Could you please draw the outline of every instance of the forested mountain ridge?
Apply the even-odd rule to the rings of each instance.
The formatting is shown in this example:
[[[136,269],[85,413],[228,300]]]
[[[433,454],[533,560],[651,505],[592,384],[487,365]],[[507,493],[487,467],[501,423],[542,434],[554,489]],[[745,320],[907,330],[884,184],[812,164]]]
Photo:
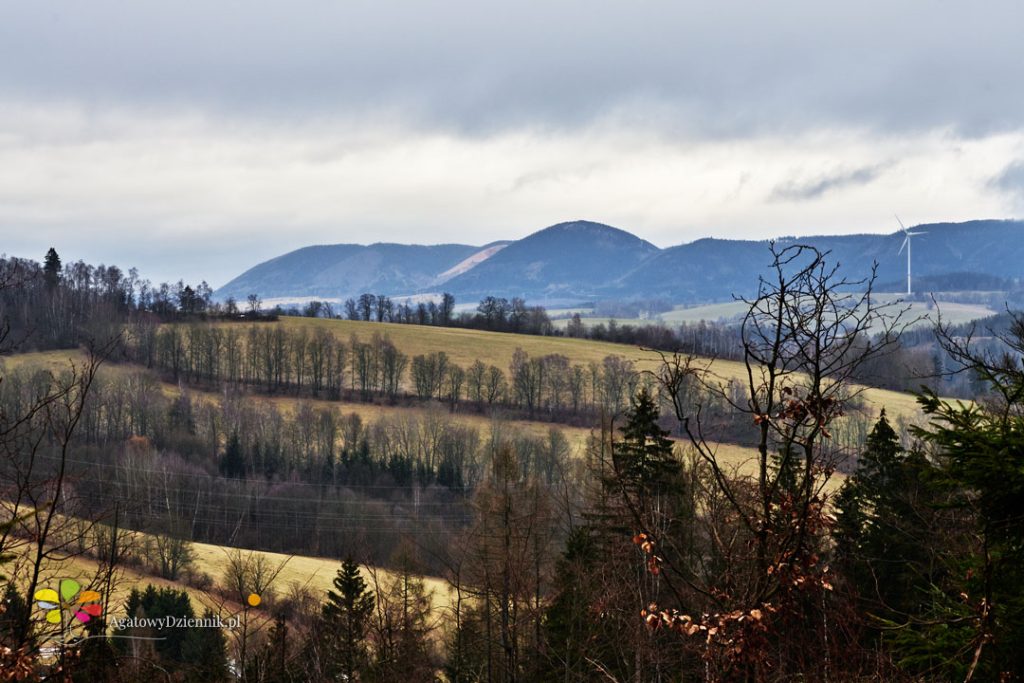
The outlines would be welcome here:
[[[656,246],[625,231],[605,225],[588,221],[573,221],[548,227],[513,243],[477,266],[445,283],[446,290],[464,299],[473,299],[496,294],[546,301],[569,300],[594,296],[608,285],[609,277],[639,266],[660,251]]]
[[[766,240],[731,240],[708,238],[662,249],[623,230],[591,221],[572,221],[551,226],[516,241],[475,247],[467,245],[422,246],[389,244],[317,246],[302,248],[253,267],[216,291],[217,297],[241,299],[254,292],[264,298],[291,297],[347,298],[365,291],[389,295],[436,294],[442,289],[467,302],[486,296],[522,297],[538,303],[568,302],[606,299],[661,298],[678,304],[727,300],[734,294],[750,294],[770,260]],[[1024,272],[1024,220],[982,220],[914,226],[914,231],[925,232],[913,241],[913,274],[922,287],[938,291],[1005,289],[1018,283]],[[800,242],[829,252],[852,279],[868,276],[873,263],[878,263],[877,287],[887,291],[902,291],[906,281],[906,255],[899,253],[903,234],[897,233],[777,238],[779,242]]]
[[[956,291],[986,289],[1003,289],[1017,283],[1024,275],[1024,221],[979,220],[960,223],[943,223],[914,226],[912,231],[925,233],[912,238],[912,269],[915,283],[936,291]],[[606,295],[660,297],[683,303],[727,300],[734,294],[751,294],[756,284],[756,275],[766,273],[771,259],[765,241],[727,240],[709,238],[665,249],[611,285],[606,291]],[[832,236],[783,237],[776,242],[807,244],[831,253],[831,260],[841,265],[849,280],[869,277],[873,263],[878,265],[876,288],[882,291],[904,291],[906,284],[906,252],[899,253],[904,237],[902,231],[889,234],[867,234]]]
[[[438,275],[478,252],[480,247],[458,244],[446,244],[429,246],[376,243],[369,245],[345,244],[310,246],[298,249],[252,267],[217,290],[216,295],[222,299],[232,297],[242,300],[252,292],[264,298],[279,297],[301,297],[344,298],[366,291],[409,294],[431,285]]]

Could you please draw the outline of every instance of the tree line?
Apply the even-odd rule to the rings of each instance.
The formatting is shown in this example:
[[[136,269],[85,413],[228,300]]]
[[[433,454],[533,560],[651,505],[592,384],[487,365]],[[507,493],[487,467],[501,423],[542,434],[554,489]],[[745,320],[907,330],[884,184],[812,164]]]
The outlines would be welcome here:
[[[412,397],[422,401],[437,400],[454,409],[461,406],[485,410],[503,408],[524,411],[530,418],[619,413],[644,377],[629,360],[617,355],[606,356],[601,362],[575,363],[561,353],[532,356],[519,347],[506,369],[477,359],[467,367],[456,364],[444,350],[410,356],[396,347],[387,334],[375,332],[366,340],[353,333],[346,342],[326,330],[290,329],[282,324],[238,326],[203,323],[164,325],[145,323],[132,326],[126,340],[126,360],[157,371],[172,381],[201,386],[246,385],[264,392],[336,400],[344,398],[366,401],[374,398],[393,403]]]

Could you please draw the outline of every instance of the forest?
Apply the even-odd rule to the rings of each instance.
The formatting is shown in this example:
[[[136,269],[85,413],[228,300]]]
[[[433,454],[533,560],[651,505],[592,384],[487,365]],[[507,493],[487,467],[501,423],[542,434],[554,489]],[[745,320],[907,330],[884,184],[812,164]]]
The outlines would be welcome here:
[[[1024,320],[1010,311],[989,329],[911,327],[900,306],[875,300],[873,279],[847,281],[825,251],[772,244],[773,277],[762,279],[739,325],[684,327],[652,339],[580,330],[551,347],[544,309],[492,299],[460,321],[447,297],[420,314],[370,296],[353,300],[345,322],[318,306],[301,318],[213,302],[209,286],[153,285],[115,267],[63,263],[53,249],[42,262],[0,259],[0,680],[361,681],[1014,681],[1024,677]],[[324,582],[293,580],[315,558],[331,568]],[[395,322],[444,328],[436,336],[399,334]]]

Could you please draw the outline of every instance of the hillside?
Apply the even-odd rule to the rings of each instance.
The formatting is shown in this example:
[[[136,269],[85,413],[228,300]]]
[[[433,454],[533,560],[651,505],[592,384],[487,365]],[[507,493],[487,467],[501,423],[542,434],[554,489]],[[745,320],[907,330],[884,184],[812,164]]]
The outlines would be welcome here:
[[[411,294],[433,283],[438,275],[477,253],[481,249],[470,245],[451,244],[430,246],[378,243],[367,246],[351,244],[310,246],[296,250],[252,267],[217,290],[216,296],[221,299],[232,297],[241,301],[253,292],[265,299],[291,297],[319,297],[327,299],[344,299],[365,292],[395,294]]]
[[[302,318],[283,318],[283,324],[290,328],[324,326],[341,339],[367,339],[381,328],[400,349],[410,355],[448,349],[453,361],[465,367],[477,359],[506,368],[515,349],[522,348],[532,355],[564,354],[574,363],[600,363],[607,355],[618,355],[635,362],[638,370],[651,370],[657,365],[657,355],[624,345],[575,339],[541,337],[428,327],[419,335],[402,333],[418,329],[413,326],[341,321],[321,321]],[[494,428],[497,419],[506,428],[538,438],[546,438],[550,430],[556,429],[567,439],[570,457],[584,459],[588,440],[595,435],[594,427],[578,426],[469,412],[450,413],[448,408],[436,403],[396,405],[357,401],[314,399],[306,397],[277,396],[255,393],[248,395],[247,401],[272,406],[286,416],[293,417],[300,409],[331,409],[340,419],[354,414],[370,425],[382,420],[403,421],[416,420],[426,423],[450,422],[486,433]],[[58,372],[66,368],[69,361],[80,362],[85,357],[76,351],[49,351],[19,354],[0,358],[0,368],[9,372],[21,369],[35,369]],[[868,389],[867,398],[873,415],[883,406],[896,418],[913,421],[917,414],[917,406],[910,395],[879,389]],[[750,474],[757,458],[756,450],[739,444],[711,441],[725,466]],[[222,406],[225,394],[169,382],[158,382],[160,393],[172,399],[186,394],[193,400],[212,406]],[[100,370],[101,381],[149,372],[140,365],[107,363]],[[716,360],[712,367],[714,374],[722,379],[741,378],[742,366],[732,361]],[[197,544],[197,548],[206,547],[202,556],[213,563],[203,571],[215,574],[212,550],[220,547]],[[676,435],[670,436],[686,450],[687,444]],[[507,340],[507,345],[496,341]]]
[[[765,274],[770,263],[767,241],[704,239],[663,250],[607,288],[605,293],[626,298],[640,296],[664,298],[677,303],[729,301],[733,295],[751,295],[757,287],[757,276]],[[927,233],[914,238],[912,269],[916,282],[938,291],[957,291],[979,289],[978,283],[1001,285],[999,289],[1019,280],[1024,274],[1024,221],[983,220],[960,223],[945,223],[914,226],[913,231]],[[844,275],[851,281],[869,277],[873,262],[878,264],[876,290],[903,292],[906,285],[906,253],[899,253],[903,238],[901,231],[884,235],[872,234],[833,236],[784,237],[777,240],[778,245],[806,244],[831,253],[831,260],[840,264]]]
[[[516,349],[521,348],[531,356],[563,354],[574,364],[601,363],[607,355],[619,356],[634,362],[637,369],[642,371],[656,368],[660,358],[657,352],[644,350],[633,346],[593,340],[558,337],[548,337],[454,328],[297,317],[283,317],[282,322],[287,328],[312,330],[319,328],[329,331],[340,340],[347,341],[353,336],[368,341],[374,333],[386,334],[397,348],[410,356],[444,350],[455,363],[466,367],[477,359],[507,369]],[[919,413],[915,398],[910,394],[869,387],[863,394],[875,414],[884,406],[890,415],[897,415],[911,420]],[[713,375],[724,380],[744,381],[746,373],[743,363],[716,358],[709,367]]]
[[[603,224],[586,221],[573,221],[552,226],[512,243],[479,265],[445,283],[445,289],[462,299],[475,300],[488,295],[517,296],[533,301],[551,302],[592,296],[605,287],[610,275],[627,271],[659,252],[656,246],[629,233]]]
[[[338,559],[278,553],[193,542],[191,548],[193,555],[192,570],[196,575],[209,575],[214,587],[223,588],[223,577],[229,554],[237,551],[264,559],[272,568],[283,567],[272,585],[272,595],[260,596],[271,606],[275,598],[284,598],[298,590],[305,590],[320,598],[333,587],[333,580],[340,563]],[[145,566],[134,564],[119,567],[109,600],[109,609],[114,617],[122,616],[125,603],[132,589],[143,589],[149,584],[159,587],[170,587],[186,591],[197,614],[208,608],[220,611],[222,607],[228,615],[237,612],[240,606],[209,589],[200,589],[190,585],[185,580],[174,581],[165,579]],[[101,572],[100,563],[88,555],[58,556],[43,569],[40,586],[54,585],[61,578],[75,579],[86,585]],[[448,607],[449,593],[447,582],[437,577],[423,576],[423,581],[431,599],[431,607],[439,618]],[[148,534],[134,531],[131,535],[132,550],[128,554],[138,560],[146,561],[135,548],[141,548]],[[365,580],[372,585],[372,573],[376,572],[382,580],[392,576],[391,571],[363,565],[362,569]],[[23,545],[18,548],[18,559],[27,558],[29,546]]]
[[[514,242],[497,242],[479,247],[458,244],[430,246],[388,244],[315,246],[302,248],[253,267],[217,290],[216,297],[243,299],[252,292],[268,299],[298,300],[311,297],[339,300],[365,292],[393,295],[452,293],[463,303],[472,303],[485,296],[522,297],[533,303],[553,304],[606,299],[662,299],[679,304],[729,301],[734,294],[749,295],[756,288],[757,276],[766,272],[770,259],[767,240],[731,240],[708,238],[662,249],[623,230],[587,220],[556,224]],[[983,220],[913,226],[926,233],[914,239],[913,270],[918,291],[1002,290],[1017,284],[1024,273],[1024,221]],[[778,244],[805,243],[830,252],[852,281],[868,276],[872,264],[878,262],[878,291],[904,291],[907,258],[898,252],[904,236],[894,233],[833,236],[779,237]]]

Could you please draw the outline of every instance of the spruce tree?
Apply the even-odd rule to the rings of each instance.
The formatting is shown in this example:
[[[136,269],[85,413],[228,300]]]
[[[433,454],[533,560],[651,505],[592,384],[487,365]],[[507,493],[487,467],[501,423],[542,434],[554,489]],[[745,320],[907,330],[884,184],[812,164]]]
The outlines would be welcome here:
[[[594,461],[601,463],[600,484],[584,513],[586,527],[571,537],[556,570],[551,606],[546,619],[546,642],[551,659],[544,673],[546,680],[587,681],[603,676],[620,680],[644,680],[647,673],[680,655],[680,649],[658,641],[664,636],[651,634],[638,614],[650,604],[685,610],[649,569],[648,557],[635,542],[641,531],[656,543],[658,555],[683,568],[692,545],[693,496],[682,463],[676,457],[668,431],[660,427],[658,402],[644,389],[635,396],[619,438],[607,443],[607,434],[592,444]],[[606,448],[610,445],[611,468],[607,466]]]
[[[59,281],[61,269],[61,260],[55,249],[51,247],[46,254],[43,269],[45,282],[48,288],[52,289],[56,287]]]
[[[246,472],[246,463],[239,437],[237,432],[233,432],[229,440],[224,453],[220,461],[219,467],[220,471],[224,476],[234,478],[245,478]]]
[[[676,528],[688,513],[681,507],[685,494],[681,463],[674,456],[674,444],[668,437],[670,431],[660,428],[658,402],[645,390],[641,390],[635,398],[632,407],[627,413],[627,422],[621,429],[621,439],[612,444],[612,471],[603,477],[602,485],[611,500],[605,500],[602,505],[612,504],[612,510],[597,511],[614,525],[611,530],[629,531],[631,535],[637,532],[639,520],[651,531],[658,526],[663,533],[668,530],[664,522]]]
[[[627,421],[622,430],[622,440],[616,443],[613,452],[617,472],[624,482],[642,496],[656,495],[673,483],[673,478],[680,471],[679,463],[673,457],[673,442],[668,437],[670,432],[661,428],[659,422],[660,413],[655,399],[644,389],[638,393],[631,410],[627,414]]]
[[[929,494],[922,478],[929,467],[921,456],[905,451],[883,411],[867,439],[855,473],[848,479],[837,498],[836,513],[836,554],[840,566],[851,583],[863,608],[877,615],[893,612],[911,612],[920,596],[919,581],[928,574],[928,531],[920,522],[922,513],[926,513]]]
[[[229,680],[226,636],[220,628],[192,628],[189,632],[182,646],[183,659],[187,663],[186,680],[190,683],[215,683]],[[202,619],[212,623],[217,616],[208,608],[202,615]]]
[[[31,610],[20,591],[16,587],[13,582],[8,582],[5,587],[0,608],[0,644],[11,644],[20,624],[29,619]]]
[[[275,619],[274,624],[269,631],[269,644],[266,662],[266,674],[264,678],[265,683],[288,683],[293,680],[289,670],[289,651],[290,641],[286,613],[280,612]]]
[[[114,648],[111,640],[107,638],[107,623],[104,616],[90,620],[85,627],[83,639],[77,644],[76,658],[72,667],[73,673],[73,680],[92,681],[98,683],[115,682],[120,680],[117,664],[117,652]]]
[[[332,675],[348,681],[359,680],[366,666],[367,652],[365,640],[371,614],[375,605],[373,592],[369,591],[358,564],[351,559],[345,559],[333,582],[334,590],[328,590],[326,603],[322,609],[322,627],[323,651],[327,660],[327,671]]]
[[[594,620],[591,606],[600,595],[589,575],[598,563],[598,554],[590,528],[578,527],[572,531],[567,539],[565,552],[556,564],[552,590],[553,595],[545,615],[544,630],[547,659],[543,674],[546,680],[577,681],[587,680],[593,673],[592,661],[607,662],[610,658],[599,635],[601,630]]]
[[[950,528],[961,535],[950,535],[947,544],[937,542],[950,531],[942,527],[942,536],[929,538],[931,550],[950,571],[922,586],[929,602],[907,628],[897,629],[894,644],[898,655],[915,674],[922,670],[937,671],[949,680],[1018,680],[1024,670],[1024,377],[1019,358],[1005,358],[1000,366],[981,366],[986,381],[1001,395],[999,400],[969,404],[944,402],[927,389],[918,399],[929,419],[927,427],[913,427],[913,433],[930,447],[935,477],[934,487],[948,493],[941,503]],[[1015,349],[1024,349],[1024,320],[1017,319],[1012,335]]]

